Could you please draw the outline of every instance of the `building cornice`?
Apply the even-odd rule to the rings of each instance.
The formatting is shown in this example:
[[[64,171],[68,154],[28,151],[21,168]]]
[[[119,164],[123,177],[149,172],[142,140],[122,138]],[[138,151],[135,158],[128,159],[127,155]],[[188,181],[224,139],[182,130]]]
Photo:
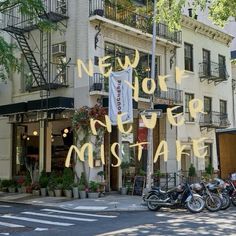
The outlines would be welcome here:
[[[230,43],[231,43],[234,38],[234,37],[217,29],[203,23],[190,17],[182,15],[181,24],[182,28],[184,27],[190,29],[195,32],[204,35],[209,38],[217,41],[227,45],[228,47]]]

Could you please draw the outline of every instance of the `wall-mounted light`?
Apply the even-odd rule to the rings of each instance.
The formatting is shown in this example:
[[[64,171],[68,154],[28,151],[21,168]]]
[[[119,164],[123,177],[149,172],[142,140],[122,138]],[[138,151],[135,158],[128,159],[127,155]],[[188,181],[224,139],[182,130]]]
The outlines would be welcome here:
[[[54,142],[54,138],[53,139],[52,137],[51,142]]]
[[[33,135],[36,136],[38,135],[38,132],[37,131],[33,131]]]
[[[67,134],[65,133],[63,133],[63,137],[66,138],[67,136]]]
[[[69,132],[69,131],[66,127],[64,130],[65,135],[66,134],[70,133]]]
[[[27,141],[31,140],[30,139],[30,137],[27,137]]]
[[[27,139],[27,135],[25,134],[23,134],[22,138],[23,140]]]

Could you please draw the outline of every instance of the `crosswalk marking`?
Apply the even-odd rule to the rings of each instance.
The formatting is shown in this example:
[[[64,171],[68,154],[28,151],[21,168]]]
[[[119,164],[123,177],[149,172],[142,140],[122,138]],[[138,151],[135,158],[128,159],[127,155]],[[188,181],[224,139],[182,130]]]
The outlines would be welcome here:
[[[76,215],[89,216],[93,217],[106,218],[116,218],[117,216],[102,215],[96,214],[91,214],[76,212],[72,212],[59,210],[49,209],[41,209],[41,211],[51,212],[60,213],[69,214]]]
[[[21,228],[26,226],[14,224],[5,222],[0,222],[0,226],[4,226],[12,228]]]
[[[97,210],[95,211],[104,210],[108,208],[109,207],[95,206],[77,206],[79,207],[75,207],[74,209],[79,210]]]
[[[6,215],[2,215],[4,216],[0,216],[3,218],[14,219],[25,221],[39,223],[52,225],[63,226],[70,226],[75,225],[70,223],[55,222],[46,220],[42,220],[30,218],[18,216]]]
[[[0,208],[10,208],[12,206],[6,205],[0,205]]]
[[[32,215],[39,216],[51,217],[52,218],[65,219],[79,221],[93,222],[98,220],[94,219],[80,218],[78,218],[65,216],[55,215],[45,214],[33,212],[22,212],[22,214]]]

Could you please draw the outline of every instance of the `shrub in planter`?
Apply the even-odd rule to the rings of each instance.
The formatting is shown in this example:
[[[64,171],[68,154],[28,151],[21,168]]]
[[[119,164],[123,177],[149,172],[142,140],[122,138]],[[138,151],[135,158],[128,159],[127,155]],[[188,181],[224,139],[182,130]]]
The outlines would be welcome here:
[[[73,184],[72,185],[73,197],[76,199],[80,198],[79,197],[78,183],[75,183]]]
[[[47,187],[48,193],[50,197],[54,197],[54,191],[57,184],[57,178],[58,178],[55,172],[54,171],[52,172],[51,173],[48,180],[48,185]]]
[[[54,190],[56,198],[57,197],[61,197],[62,196],[62,192],[63,186],[61,183],[59,183],[55,186],[55,190]]]
[[[32,184],[31,188],[32,186],[32,192],[33,196],[40,196],[40,187],[39,183],[36,183]]]
[[[9,193],[15,193],[16,192],[16,188],[17,184],[15,180],[9,180],[9,184],[8,182],[9,185],[8,189]]]
[[[49,180],[47,175],[45,171],[42,171],[41,175],[39,179],[39,183],[40,187],[41,195],[45,197],[47,193],[47,188]]]
[[[31,185],[31,178],[29,172],[27,172],[27,176],[26,174],[24,181],[22,185],[22,192],[25,193],[31,193],[32,192]]]
[[[89,184],[89,190],[88,194],[89,198],[98,198],[99,194],[98,189],[99,189],[99,185],[98,183],[94,181],[90,181]]]
[[[8,190],[9,184],[9,180],[2,180],[1,183],[1,189],[3,192],[7,192]]]
[[[85,185],[81,184],[79,184],[78,187],[79,195],[81,199],[87,198],[86,197],[86,193],[85,189],[86,189]]]
[[[71,187],[73,183],[74,179],[74,175],[73,171],[69,168],[65,168],[63,172],[62,179],[63,188],[66,196],[67,197],[71,198],[72,196],[72,191]]]

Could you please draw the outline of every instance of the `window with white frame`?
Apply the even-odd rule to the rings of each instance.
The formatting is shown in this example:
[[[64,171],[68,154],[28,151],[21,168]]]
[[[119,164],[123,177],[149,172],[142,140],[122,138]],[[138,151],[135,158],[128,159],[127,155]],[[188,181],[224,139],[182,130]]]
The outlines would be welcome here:
[[[193,98],[194,100],[194,94],[190,93],[185,93],[185,121],[190,122],[194,122],[194,118],[193,117],[192,118],[190,114],[189,103]]]

